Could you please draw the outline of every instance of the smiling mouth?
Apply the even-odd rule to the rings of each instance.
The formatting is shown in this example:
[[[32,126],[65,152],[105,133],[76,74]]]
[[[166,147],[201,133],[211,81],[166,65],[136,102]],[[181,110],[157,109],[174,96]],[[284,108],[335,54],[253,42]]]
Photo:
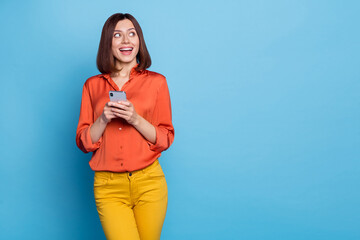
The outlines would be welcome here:
[[[130,55],[133,49],[134,48],[128,47],[130,48],[120,48],[120,52],[125,55]]]

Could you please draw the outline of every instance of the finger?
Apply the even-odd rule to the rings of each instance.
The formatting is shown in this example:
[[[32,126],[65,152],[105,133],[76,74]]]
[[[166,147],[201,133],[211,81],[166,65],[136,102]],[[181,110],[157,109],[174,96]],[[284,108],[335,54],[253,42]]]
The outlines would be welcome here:
[[[105,112],[104,110],[104,114],[113,114],[113,110],[112,112],[111,108],[107,109]]]
[[[127,101],[118,101],[118,103],[123,105],[126,106],[131,106],[131,101],[130,103],[127,99]]]
[[[113,102],[107,102],[107,106],[111,107],[114,106],[115,103]]]
[[[128,112],[131,112],[131,108],[124,106],[122,106],[121,110]],[[119,107],[118,109],[120,109]]]
[[[117,107],[113,107],[113,109],[117,110],[121,109],[119,110],[128,111],[132,111],[130,107],[124,106],[122,106],[118,108]]]
[[[132,106],[131,105],[131,103],[123,101],[118,101],[116,106],[121,106],[121,108],[128,107]]]
[[[113,105],[117,103],[113,102],[110,102],[112,101],[106,103],[107,108],[108,107],[110,107],[115,106]]]
[[[125,106],[121,104],[113,102],[109,104],[110,108],[113,108],[124,109]]]
[[[111,101],[106,104],[109,106],[115,106],[119,104],[118,102],[113,102]]]
[[[115,113],[109,113],[105,114],[105,117],[108,119],[112,119],[116,117],[114,114]]]
[[[116,113],[127,114],[127,111],[122,109],[116,108],[111,108],[112,113]]]
[[[132,114],[132,112],[123,110],[121,109],[114,108],[112,111],[113,114],[121,114],[125,116],[131,116]]]
[[[118,113],[114,113],[115,116],[123,119],[127,120],[130,118],[126,115]]]

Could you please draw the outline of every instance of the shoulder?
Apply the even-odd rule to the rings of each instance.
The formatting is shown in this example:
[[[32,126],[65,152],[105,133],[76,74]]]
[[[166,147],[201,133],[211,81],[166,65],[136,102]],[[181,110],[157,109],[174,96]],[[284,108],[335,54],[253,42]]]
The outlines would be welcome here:
[[[107,79],[105,77],[106,74],[97,74],[99,75],[95,75],[90,77],[85,81],[84,86],[84,87],[89,88],[91,88],[97,85],[101,82]]]
[[[143,70],[142,73],[142,75],[144,75],[148,78],[149,78],[153,81],[158,82],[156,83],[163,84],[165,81],[166,83],[166,77],[163,75],[157,72],[148,70]]]

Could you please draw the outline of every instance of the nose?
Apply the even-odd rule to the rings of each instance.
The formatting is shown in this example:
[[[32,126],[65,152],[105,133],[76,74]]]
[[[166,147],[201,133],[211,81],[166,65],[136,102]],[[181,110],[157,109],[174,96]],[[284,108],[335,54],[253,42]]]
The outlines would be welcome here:
[[[128,43],[129,41],[127,34],[126,36],[125,34],[122,40],[123,43]]]

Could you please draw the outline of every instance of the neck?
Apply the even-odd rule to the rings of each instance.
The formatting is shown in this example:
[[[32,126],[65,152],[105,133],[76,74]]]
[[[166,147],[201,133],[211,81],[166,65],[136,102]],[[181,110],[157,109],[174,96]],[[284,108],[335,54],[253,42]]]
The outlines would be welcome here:
[[[120,70],[117,71],[110,74],[114,77],[129,77],[132,69],[137,63],[138,62],[134,61],[130,63],[124,63],[116,62],[116,68]]]

